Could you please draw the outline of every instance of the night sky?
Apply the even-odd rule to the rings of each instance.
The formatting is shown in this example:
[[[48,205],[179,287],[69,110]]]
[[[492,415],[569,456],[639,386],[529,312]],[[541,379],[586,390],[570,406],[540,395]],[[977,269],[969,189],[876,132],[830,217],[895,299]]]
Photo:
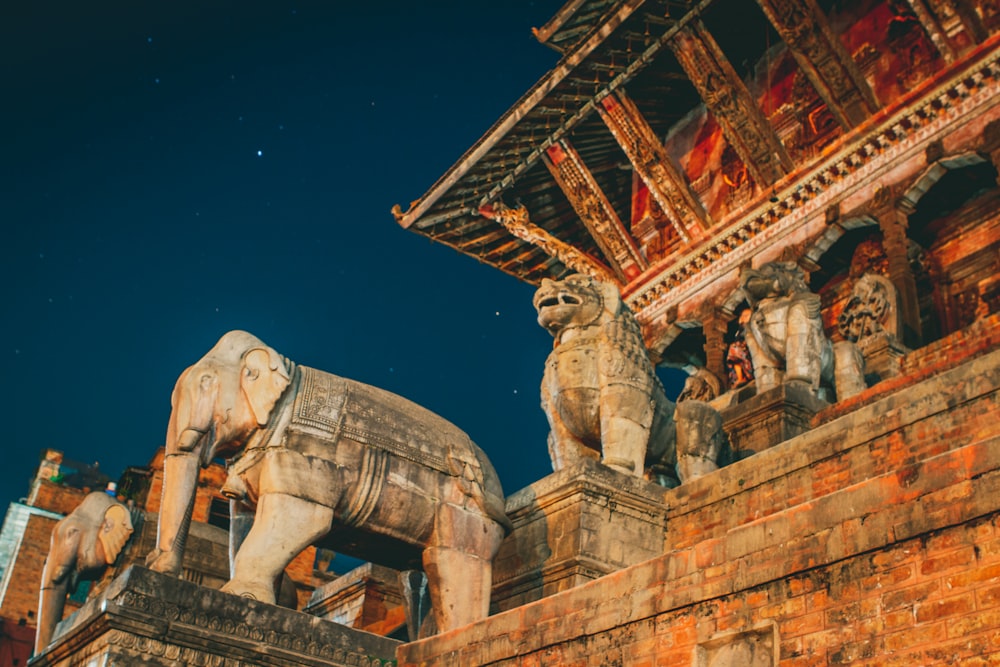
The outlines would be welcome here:
[[[535,323],[531,286],[398,227],[389,208],[419,198],[559,57],[530,35],[560,8],[561,0],[473,2],[190,2],[37,0],[5,3],[0,13],[0,168],[3,292],[9,307],[0,334],[3,361],[2,403],[7,424],[0,478],[3,505],[26,495],[41,449],[55,448],[116,478],[127,465],[146,465],[163,441],[175,378],[231,328],[246,329],[295,361],[392,390],[437,412],[465,429],[491,456],[508,495],[550,472],[538,387],[552,338]]]

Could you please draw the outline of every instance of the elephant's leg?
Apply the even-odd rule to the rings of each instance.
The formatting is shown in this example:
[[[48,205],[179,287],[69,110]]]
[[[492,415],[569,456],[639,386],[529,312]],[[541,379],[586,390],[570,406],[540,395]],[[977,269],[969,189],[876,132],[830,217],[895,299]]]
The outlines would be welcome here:
[[[334,514],[330,508],[286,494],[272,493],[261,496],[254,523],[234,559],[232,579],[223,587],[223,591],[273,604],[275,600],[275,582],[292,559],[330,530]]]
[[[424,551],[422,558],[431,600],[431,611],[437,632],[445,632],[488,617],[492,582],[492,562],[505,535],[502,527],[487,517],[447,504],[438,509],[435,529],[431,542]]]

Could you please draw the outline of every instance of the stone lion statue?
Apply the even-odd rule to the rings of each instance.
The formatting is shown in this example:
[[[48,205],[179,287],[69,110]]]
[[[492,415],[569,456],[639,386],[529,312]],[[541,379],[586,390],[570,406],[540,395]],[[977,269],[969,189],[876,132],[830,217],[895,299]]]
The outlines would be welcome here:
[[[820,308],[820,296],[808,290],[802,270],[793,262],[770,262],[757,269],[745,268],[741,271],[740,286],[752,311],[747,327],[746,342],[751,355],[758,394],[788,381],[799,381],[809,385],[818,396],[825,397],[820,386],[836,386],[839,399],[858,393],[863,386],[862,361],[853,344],[846,342],[836,351],[824,331]]]
[[[616,287],[582,274],[576,274],[559,281],[543,280],[533,299],[540,325],[554,336],[554,348],[547,360],[541,388],[542,406],[550,425],[548,444],[554,470],[560,470],[585,457],[599,459],[606,465],[628,474],[648,477],[666,486],[676,486],[674,405],[667,399],[643,341],[638,323],[622,300]]]

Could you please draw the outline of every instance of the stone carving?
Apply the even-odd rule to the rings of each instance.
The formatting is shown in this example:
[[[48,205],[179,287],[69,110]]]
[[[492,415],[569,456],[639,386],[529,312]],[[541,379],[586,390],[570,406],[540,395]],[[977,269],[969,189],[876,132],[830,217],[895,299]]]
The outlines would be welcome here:
[[[50,643],[55,627],[62,618],[67,594],[71,593],[81,580],[97,579],[109,565],[113,564],[134,531],[129,509],[104,492],[94,492],[87,495],[76,509],[56,524],[52,533],[49,552],[44,562],[40,589],[35,654],[39,653]]]
[[[740,276],[740,286],[753,311],[747,326],[746,342],[751,355],[758,394],[790,381],[804,382],[818,396],[822,397],[821,384],[836,385],[838,399],[842,400],[857,393],[864,387],[860,358],[850,342],[841,342],[836,355],[832,344],[825,334],[820,313],[820,298],[806,287],[802,270],[793,262],[771,262],[758,269],[744,268]]]
[[[895,287],[889,279],[881,275],[868,273],[861,276],[856,282],[851,296],[838,318],[838,328],[845,339],[856,342],[862,353],[868,348],[884,340],[898,343],[902,325],[898,293]]]
[[[700,368],[687,378],[684,388],[678,398],[674,415],[676,427],[677,470],[681,480],[686,482],[718,469],[723,464],[723,456],[728,450],[728,442],[720,413],[710,402],[721,393],[721,384],[714,374],[704,368]]]
[[[622,300],[615,285],[575,273],[561,281],[543,280],[533,299],[539,324],[555,336],[554,348],[547,360],[541,388],[542,404],[550,425],[548,444],[554,471],[558,471],[585,457],[600,458],[604,464],[628,474],[642,476],[645,470],[660,483],[668,486],[677,485],[674,470],[676,459],[673,414],[674,406],[667,398],[648,355],[637,321]]]
[[[489,609],[492,561],[509,526],[500,482],[489,460],[464,432],[435,414],[392,393],[290,362],[250,333],[235,331],[225,334],[211,351],[182,374],[175,387],[167,433],[164,491],[156,546],[146,561],[156,571],[177,574],[180,566],[199,466],[219,457],[229,457],[229,476],[221,491],[255,518],[245,540],[235,548],[232,577],[222,590],[270,603],[275,601],[274,583],[290,561],[307,546],[317,543],[398,568],[422,566],[427,574],[435,628],[444,632],[485,617]]]

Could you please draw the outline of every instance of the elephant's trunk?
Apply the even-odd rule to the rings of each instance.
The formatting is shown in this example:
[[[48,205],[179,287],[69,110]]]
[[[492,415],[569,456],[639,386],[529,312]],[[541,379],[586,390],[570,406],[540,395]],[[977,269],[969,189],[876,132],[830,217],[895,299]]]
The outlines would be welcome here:
[[[58,580],[54,581],[54,566],[48,557],[43,568],[42,583],[39,595],[39,607],[38,620],[34,652],[37,656],[47,647],[51,640],[56,626],[62,618],[65,606],[69,576],[64,576]]]
[[[184,548],[188,532],[195,499],[195,493],[200,466],[200,451],[185,453],[167,454],[164,464],[164,483],[158,523],[158,532],[156,548],[147,558],[147,564],[151,569],[176,576],[180,574]]]

